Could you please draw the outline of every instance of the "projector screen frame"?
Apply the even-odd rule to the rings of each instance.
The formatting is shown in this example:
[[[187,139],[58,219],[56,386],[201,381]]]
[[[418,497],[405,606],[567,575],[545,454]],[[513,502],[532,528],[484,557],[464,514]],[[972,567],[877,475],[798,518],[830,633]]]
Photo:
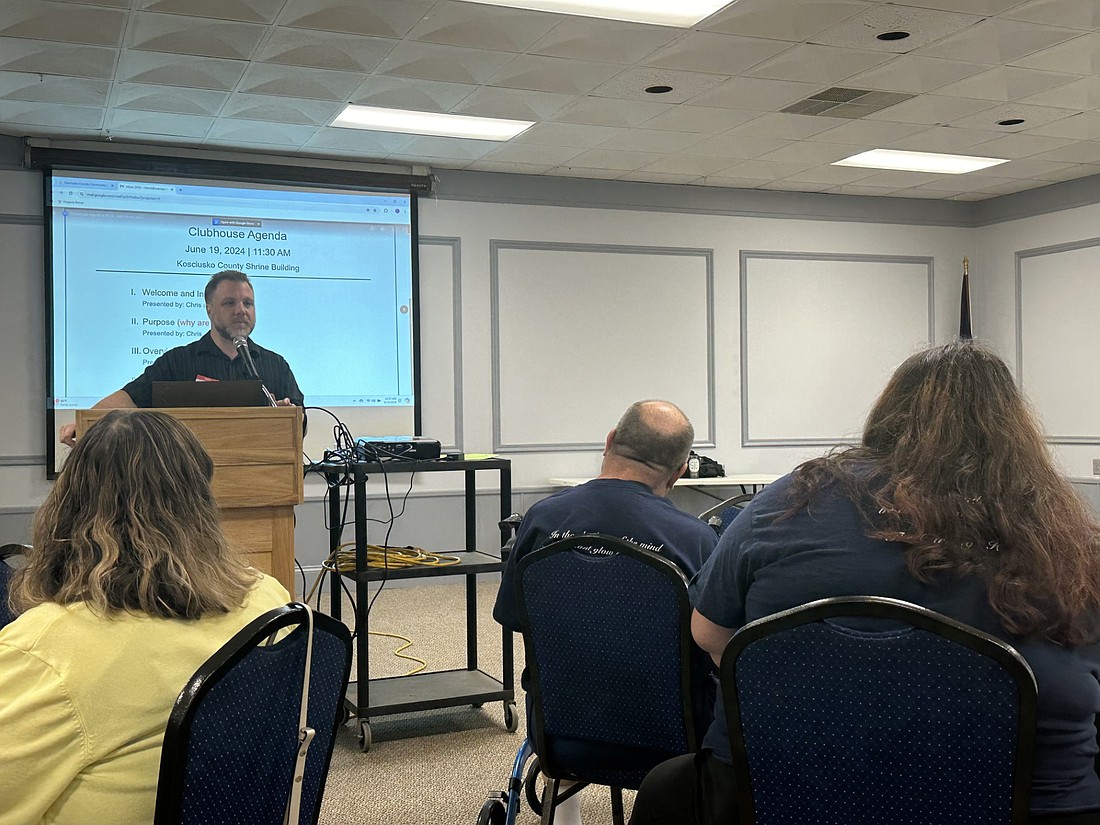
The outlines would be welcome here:
[[[418,194],[433,191],[433,177],[426,175],[402,174],[326,166],[298,165],[188,156],[175,157],[144,152],[102,151],[27,145],[24,160],[25,167],[43,171],[43,274],[46,306],[44,329],[46,384],[45,413],[46,477],[53,480],[60,469],[57,452],[57,418],[52,396],[54,385],[54,319],[52,185],[54,174],[94,173],[201,179],[209,181],[291,187],[319,187],[350,191],[391,192],[409,197],[410,235],[411,295],[413,300],[411,327],[413,406],[413,435],[422,435],[421,336],[418,230]]]

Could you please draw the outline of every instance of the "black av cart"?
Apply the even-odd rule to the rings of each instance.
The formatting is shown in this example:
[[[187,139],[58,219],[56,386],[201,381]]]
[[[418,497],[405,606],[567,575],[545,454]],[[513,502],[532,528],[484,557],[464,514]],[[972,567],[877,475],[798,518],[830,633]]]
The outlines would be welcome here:
[[[377,716],[467,704],[477,706],[489,701],[502,701],[506,729],[513,732],[519,727],[515,701],[512,633],[502,628],[502,680],[481,671],[478,661],[476,574],[498,572],[504,567],[502,546],[509,536],[509,528],[501,528],[501,541],[490,553],[477,550],[477,480],[498,474],[501,522],[511,514],[511,462],[505,458],[470,461],[412,461],[360,462],[321,465],[315,469],[326,477],[329,485],[329,524],[330,554],[340,548],[342,527],[342,498],[340,480],[351,475],[350,496],[354,512],[355,570],[330,575],[331,615],[341,618],[341,575],[354,581],[356,612],[356,664],[345,702],[346,715],[357,719],[360,750],[367,752],[371,745],[370,719]],[[466,598],[467,663],[464,669],[418,673],[413,675],[371,679],[369,673],[369,583],[377,581],[465,575]],[[407,473],[462,472],[465,477],[465,547],[457,549],[441,549],[437,551],[461,559],[460,564],[381,570],[367,565],[368,533],[367,491],[369,481]]]

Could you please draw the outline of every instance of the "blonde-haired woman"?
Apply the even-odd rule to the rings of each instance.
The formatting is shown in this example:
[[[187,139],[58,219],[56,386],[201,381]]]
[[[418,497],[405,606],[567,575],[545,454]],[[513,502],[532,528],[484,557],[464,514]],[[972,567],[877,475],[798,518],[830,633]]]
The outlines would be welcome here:
[[[27,567],[16,575],[10,598],[19,618],[0,631],[0,794],[0,825],[99,823],[145,825],[152,822],[162,739],[169,712],[182,687],[198,667],[250,620],[291,599],[281,584],[251,568],[227,546],[211,490],[212,460],[191,432],[172,417],[150,410],[117,410],[97,422],[77,444],[36,516]]]

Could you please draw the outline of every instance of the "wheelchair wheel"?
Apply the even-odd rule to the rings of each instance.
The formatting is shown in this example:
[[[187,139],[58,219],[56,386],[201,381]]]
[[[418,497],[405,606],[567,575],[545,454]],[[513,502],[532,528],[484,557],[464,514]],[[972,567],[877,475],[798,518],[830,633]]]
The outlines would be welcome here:
[[[477,821],[476,825],[504,825],[506,818],[506,811],[505,807],[499,799],[488,799],[483,805],[478,815]]]
[[[538,757],[532,757],[524,782],[524,789],[526,798],[531,811],[537,816],[542,816],[542,789],[540,763]]]

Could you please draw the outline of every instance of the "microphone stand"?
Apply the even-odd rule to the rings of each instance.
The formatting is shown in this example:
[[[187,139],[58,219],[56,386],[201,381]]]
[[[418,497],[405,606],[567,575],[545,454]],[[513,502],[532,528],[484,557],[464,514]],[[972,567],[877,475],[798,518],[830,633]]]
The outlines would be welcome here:
[[[244,361],[247,370],[252,377],[261,381],[261,388],[263,392],[268,400],[270,406],[274,407],[278,406],[277,401],[274,396],[263,383],[259,375],[251,355],[247,339],[242,336],[235,336],[233,342],[239,355]]]

